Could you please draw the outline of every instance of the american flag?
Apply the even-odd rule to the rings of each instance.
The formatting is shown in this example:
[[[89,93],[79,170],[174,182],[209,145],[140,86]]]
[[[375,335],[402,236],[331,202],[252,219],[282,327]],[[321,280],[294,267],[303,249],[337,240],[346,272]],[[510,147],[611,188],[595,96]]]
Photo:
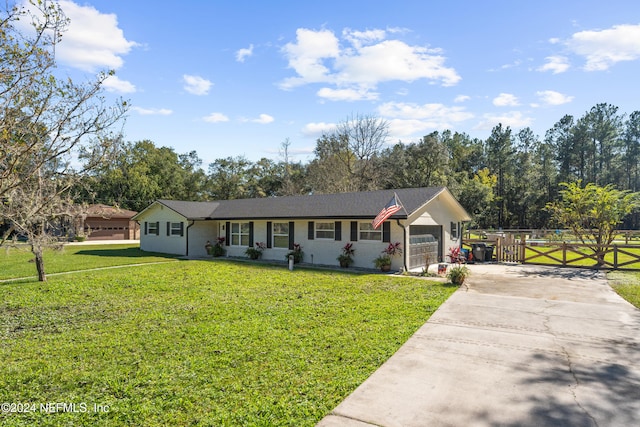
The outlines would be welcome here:
[[[392,198],[378,214],[375,218],[372,223],[374,229],[377,229],[384,221],[397,212],[402,209],[402,205],[398,201],[397,195],[394,192],[394,196]]]

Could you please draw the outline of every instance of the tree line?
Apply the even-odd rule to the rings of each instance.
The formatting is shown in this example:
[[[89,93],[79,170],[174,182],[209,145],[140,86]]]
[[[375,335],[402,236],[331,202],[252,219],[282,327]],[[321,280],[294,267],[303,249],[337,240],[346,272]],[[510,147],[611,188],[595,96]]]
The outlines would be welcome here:
[[[386,145],[389,125],[385,120],[369,115],[352,115],[339,124],[334,131],[318,137],[312,159],[305,163],[292,161],[289,154],[291,141],[283,141],[278,159],[263,158],[253,162],[242,156],[219,158],[204,168],[196,151],[178,155],[171,147],[157,147],[149,140],[116,144],[112,160],[85,177],[82,188],[92,190],[83,192],[80,201],[108,203],[139,211],[158,198],[190,200],[215,200],[431,186],[447,186],[474,218],[474,225],[483,228],[542,228],[554,226],[545,207],[548,203],[558,200],[561,183],[580,180],[602,186],[611,184],[620,190],[638,191],[640,187],[640,110],[627,115],[611,104],[596,104],[579,118],[566,114],[541,138],[528,127],[515,132],[501,124],[493,128],[489,137],[484,140],[449,130],[431,133],[414,142]],[[638,228],[638,215],[626,218],[625,227]]]

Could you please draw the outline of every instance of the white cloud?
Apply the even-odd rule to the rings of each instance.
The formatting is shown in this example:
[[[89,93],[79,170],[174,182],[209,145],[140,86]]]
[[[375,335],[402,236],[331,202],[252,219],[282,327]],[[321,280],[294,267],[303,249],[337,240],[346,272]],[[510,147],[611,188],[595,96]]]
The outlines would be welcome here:
[[[249,48],[245,48],[239,49],[236,53],[236,61],[240,62],[244,62],[247,57],[251,57],[253,55],[253,51],[254,45],[250,44]]]
[[[483,115],[483,120],[476,125],[473,129],[476,130],[490,130],[501,123],[504,127],[508,126],[512,128],[520,128],[530,126],[533,120],[529,117],[525,117],[520,111],[513,111],[503,114],[496,115],[492,114],[487,114]]]
[[[321,122],[319,123],[308,123],[303,127],[302,132],[305,136],[318,137],[325,133],[330,133],[336,129],[336,123],[327,123]]]
[[[569,61],[567,57],[561,56],[550,56],[545,58],[547,62],[536,70],[544,72],[550,71],[554,74],[558,74],[567,71],[570,67]]]
[[[544,91],[540,91],[536,92],[536,94],[544,104],[551,105],[560,105],[565,104],[571,102],[574,98],[573,96],[569,96],[555,91],[549,90]]]
[[[208,80],[199,76],[189,75],[183,75],[183,80],[185,84],[184,89],[188,92],[195,95],[207,95],[213,83]]]
[[[368,94],[382,82],[393,81],[411,82],[422,79],[445,86],[455,85],[461,78],[454,69],[444,65],[445,61],[440,49],[433,49],[422,46],[413,46],[396,39],[386,39],[389,34],[394,34],[399,31],[372,30],[364,31],[344,30],[342,36],[345,47],[341,46],[340,40],[332,31],[326,30],[317,31],[301,28],[296,31],[296,41],[285,44],[283,52],[288,61],[288,66],[295,71],[296,76],[288,78],[281,82],[280,87],[287,90],[306,84],[321,83],[336,85],[335,91],[331,92],[326,89],[318,92],[319,96],[324,96],[329,99],[342,99],[353,100],[356,94]]]
[[[144,108],[135,106],[131,108],[131,110],[136,112],[141,115],[156,115],[167,116],[173,114],[173,111],[169,109],[159,108],[161,109],[151,108]]]
[[[583,31],[575,33],[566,43],[569,49],[575,53],[586,58],[586,63],[584,67],[585,71],[599,71],[606,70],[617,62],[624,61],[630,61],[640,59],[640,24],[636,25],[617,25],[605,30],[595,30]]]
[[[337,81],[340,82],[375,85],[381,82],[398,80],[410,82],[420,79],[424,79],[441,82],[443,86],[453,86],[461,79],[454,69],[443,67],[445,58],[438,54],[440,50],[416,46],[410,46],[399,40],[386,40],[377,44],[360,48],[355,55],[341,55],[336,61]]]
[[[389,136],[388,141],[394,143],[397,141],[408,137],[427,133],[434,130],[445,129],[445,127],[440,126],[439,122],[434,121],[403,119],[391,119],[389,122]]]
[[[314,31],[301,28],[296,31],[296,43],[287,43],[283,50],[289,62],[289,67],[295,70],[299,77],[295,77],[287,79],[281,84],[281,88],[288,89],[308,83],[321,82],[326,82],[332,80],[329,76],[330,70],[322,63],[326,59],[336,58],[340,54],[339,42],[337,38],[332,32],[327,30]]]
[[[274,120],[275,119],[271,116],[266,114],[260,114],[258,118],[247,120],[254,123],[264,124],[268,124],[273,122]]]
[[[387,102],[381,105],[378,109],[380,116],[389,120],[390,126],[390,133],[391,139],[405,137],[430,130],[446,129],[454,127],[454,124],[473,118],[473,114],[465,110],[464,107],[448,107],[442,104],[424,104]]]
[[[377,29],[377,30],[358,31],[345,28],[342,33],[344,38],[350,42],[354,47],[359,48],[364,44],[370,44],[377,41],[384,40],[386,36],[386,31]]]
[[[515,95],[507,93],[500,93],[497,97],[493,99],[493,105],[502,107],[503,106],[515,106],[519,105],[519,103],[518,99]]]
[[[62,42],[56,47],[56,59],[63,63],[75,68],[90,72],[94,72],[99,69],[119,69],[124,63],[122,56],[127,54],[137,43],[126,39],[123,32],[118,26],[117,16],[113,14],[105,14],[90,6],[81,6],[69,0],[60,0],[59,4],[66,16],[70,20],[68,28],[63,34]],[[35,11],[25,0],[23,4],[31,10]]]
[[[348,88],[342,89],[322,88],[317,93],[318,96],[332,101],[348,101],[371,100],[377,100],[379,96],[379,93],[369,91],[363,88]]]
[[[471,99],[471,97],[466,95],[459,95],[455,97],[454,100],[455,103],[459,103],[467,101]]]
[[[503,69],[508,69],[518,67],[522,64],[522,60],[516,59],[518,60],[514,60],[514,62],[507,64],[502,65],[500,68]]]
[[[122,80],[115,75],[111,75],[105,79],[103,83],[103,87],[108,91],[112,92],[125,93],[132,93],[136,92],[136,88],[133,84],[128,81]]]
[[[225,115],[222,113],[215,112],[203,118],[204,121],[211,123],[228,122],[229,118]]]

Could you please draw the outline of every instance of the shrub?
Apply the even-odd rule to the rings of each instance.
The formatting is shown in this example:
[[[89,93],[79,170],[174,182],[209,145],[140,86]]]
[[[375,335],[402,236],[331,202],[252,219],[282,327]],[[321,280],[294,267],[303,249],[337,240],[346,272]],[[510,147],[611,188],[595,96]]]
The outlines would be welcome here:
[[[294,249],[290,251],[286,254],[285,259],[288,260],[290,255],[293,255],[294,263],[299,263],[303,261],[304,257],[304,252],[302,251],[302,247],[300,244],[294,243],[293,248]]]
[[[447,274],[447,278],[454,284],[459,286],[463,284],[466,278],[470,275],[470,271],[468,267],[462,265],[458,265],[453,267],[449,270]]]

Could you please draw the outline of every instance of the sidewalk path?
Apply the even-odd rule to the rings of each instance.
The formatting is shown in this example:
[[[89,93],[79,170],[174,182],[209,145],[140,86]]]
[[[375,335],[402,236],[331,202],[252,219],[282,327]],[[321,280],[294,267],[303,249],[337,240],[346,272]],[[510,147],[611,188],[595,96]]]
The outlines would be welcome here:
[[[379,369],[316,426],[318,427],[421,426],[621,426],[640,425],[640,311],[622,299],[608,286],[603,273],[586,270],[520,265],[474,265],[467,286],[460,289]]]

